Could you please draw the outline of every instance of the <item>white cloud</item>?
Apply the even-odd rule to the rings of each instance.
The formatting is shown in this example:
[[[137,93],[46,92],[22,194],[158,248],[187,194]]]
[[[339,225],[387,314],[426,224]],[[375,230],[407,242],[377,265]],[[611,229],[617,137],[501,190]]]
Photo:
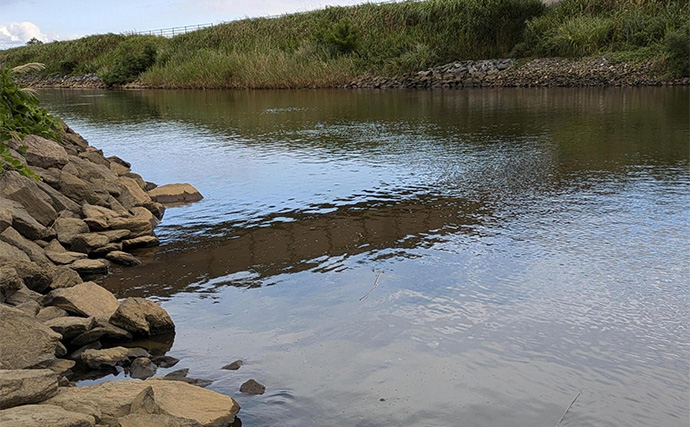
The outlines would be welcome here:
[[[4,48],[20,46],[24,44],[30,39],[35,38],[43,42],[47,42],[49,39],[47,35],[42,32],[38,26],[30,22],[22,22],[1,26],[0,27],[0,47]]]

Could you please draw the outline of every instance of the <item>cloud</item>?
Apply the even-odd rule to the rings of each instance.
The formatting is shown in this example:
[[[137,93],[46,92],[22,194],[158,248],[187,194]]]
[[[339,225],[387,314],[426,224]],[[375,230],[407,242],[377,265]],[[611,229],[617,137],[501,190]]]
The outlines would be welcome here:
[[[20,23],[15,23],[3,26],[0,26],[0,46],[5,48],[19,46],[24,44],[30,39],[35,38],[43,42],[47,42],[49,39],[47,35],[42,32],[38,26],[30,22],[22,22]]]

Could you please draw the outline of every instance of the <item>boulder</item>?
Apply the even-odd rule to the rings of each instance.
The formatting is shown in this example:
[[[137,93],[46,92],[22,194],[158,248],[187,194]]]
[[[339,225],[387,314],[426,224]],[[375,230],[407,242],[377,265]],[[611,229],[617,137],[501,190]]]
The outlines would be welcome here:
[[[163,218],[165,212],[165,208],[163,204],[156,202],[152,201],[147,203],[146,202],[143,206],[143,207],[150,211],[159,221]]]
[[[4,303],[8,298],[24,286],[24,283],[17,273],[16,270],[10,267],[2,266],[4,267],[0,267],[0,303]]]
[[[0,207],[0,232],[4,231],[4,230],[12,225],[12,211],[9,209],[4,207]]]
[[[12,227],[14,228],[24,236],[32,240],[37,240],[45,238],[52,234],[40,223],[32,216],[30,215],[22,205],[14,201],[0,197],[0,206],[11,211],[12,213]]]
[[[109,168],[110,163],[103,155],[101,150],[97,150],[92,147],[88,147],[84,152],[80,152],[78,156],[91,162],[100,165],[104,166]]]
[[[101,341],[95,341],[85,345],[81,347],[77,350],[73,352],[68,356],[70,360],[81,361],[83,353],[87,350],[92,349],[100,350],[102,347]]]
[[[142,298],[128,298],[121,302],[110,319],[110,323],[126,330],[137,336],[147,336],[158,335],[167,332],[174,331],[175,327],[171,318],[167,312],[157,304]]]
[[[117,156],[110,156],[106,158],[111,162],[111,166],[114,163],[118,164],[128,169],[131,168],[131,163],[124,160]]]
[[[28,262],[31,260],[26,253],[18,248],[3,241],[0,241],[0,262],[7,261],[23,261]]]
[[[151,201],[151,198],[134,179],[126,176],[121,176],[116,179],[121,188],[121,194],[117,199],[125,208],[130,209],[137,206],[142,206],[146,203]]]
[[[117,264],[128,266],[136,266],[141,264],[141,261],[139,260],[131,254],[126,252],[120,251],[109,252],[106,256],[106,259]]]
[[[143,178],[139,174],[131,172],[127,172],[129,173],[124,174],[124,176],[130,178],[136,182],[142,190],[146,191],[146,183]]]
[[[56,374],[49,370],[45,369],[19,369],[15,370],[0,370],[0,409],[5,409],[16,406],[41,402],[57,394],[58,386],[58,378]]]
[[[61,336],[35,319],[16,309],[0,305],[0,369],[21,369],[45,366],[55,358],[55,352]]]
[[[76,271],[66,267],[57,267],[54,275],[53,276],[53,280],[50,285],[50,289],[54,290],[57,289],[66,288],[74,286],[83,282],[80,275]]]
[[[39,245],[32,241],[27,239],[18,232],[13,227],[9,227],[0,234],[0,240],[1,240],[21,250],[28,255],[31,261],[42,263],[50,262],[47,258],[43,249]]]
[[[21,175],[15,171],[9,171],[5,173],[0,181],[0,191],[6,198],[17,202],[25,208],[31,215],[35,219],[44,226],[51,224],[57,217],[57,214],[52,205],[52,200],[46,193],[41,190],[33,179]]]
[[[46,183],[40,181],[35,184],[49,197],[52,205],[56,212],[60,212],[66,210],[75,213],[79,212],[80,206],[75,202],[64,195]],[[59,178],[59,170],[57,175]]]
[[[151,377],[157,372],[157,367],[150,359],[146,357],[140,357],[133,360],[130,369],[130,377],[138,379],[145,379]]]
[[[70,245],[71,250],[76,252],[80,252],[86,254],[90,254],[93,250],[107,245],[110,241],[108,237],[97,233],[86,233],[82,234],[78,234],[71,240]]]
[[[122,242],[123,248],[127,250],[141,248],[158,246],[160,243],[159,239],[156,236],[151,235],[147,236],[141,236],[136,238],[124,240]]]
[[[42,248],[46,251],[49,251],[61,253],[67,252],[67,251],[64,247],[57,239],[53,239],[44,247]]]
[[[97,340],[101,340],[117,341],[119,342],[132,340],[133,336],[129,332],[117,327],[106,323],[101,326],[100,325],[74,338],[70,344],[75,347],[83,346]]]
[[[94,318],[90,317],[86,318],[82,317],[68,316],[63,317],[58,317],[44,322],[45,325],[49,327],[54,331],[61,334],[64,340],[70,340],[92,329],[94,325]]]
[[[81,234],[88,233],[89,229],[88,225],[82,220],[77,218],[61,217],[56,220],[52,227],[55,232],[56,232],[58,241],[63,244],[69,245],[74,237]]]
[[[161,414],[161,409],[155,401],[153,387],[149,386],[141,391],[133,401],[130,408],[130,414]]]
[[[78,260],[73,263],[69,267],[76,271],[82,276],[103,275],[108,273],[109,263],[108,261],[100,259],[84,259],[82,260]]]
[[[30,316],[30,317],[34,317],[37,315],[41,308],[40,304],[35,300],[30,300],[17,305],[16,304],[15,308]]]
[[[57,406],[41,404],[42,405],[28,405],[20,406],[0,411],[0,427],[44,427],[48,426],[53,427],[95,427],[95,420],[93,416],[83,414],[69,411]]]
[[[78,252],[67,251],[63,252],[57,252],[46,250],[45,254],[48,259],[54,263],[60,265],[66,265],[71,264],[75,261],[80,259],[84,259],[88,258],[88,255],[84,253]]]
[[[28,135],[21,141],[11,143],[12,148],[16,149],[20,146],[27,146],[25,157],[29,165],[36,166],[43,168],[48,168],[55,167],[59,168],[65,165],[69,160],[68,155],[64,148],[56,142],[36,135]]]
[[[130,169],[116,162],[111,162],[109,166],[111,171],[118,176],[121,176],[126,174],[130,172]]]
[[[37,302],[41,300],[42,296],[41,294],[31,290],[24,285],[6,299],[6,303],[14,306],[18,306],[31,301]]]
[[[243,365],[243,361],[241,360],[237,360],[235,361],[222,367],[222,369],[227,370],[237,370]]]
[[[194,420],[167,415],[159,414],[134,414],[134,413],[118,419],[117,427],[201,427],[201,424]]]
[[[253,379],[250,379],[241,385],[240,392],[250,394],[257,394],[259,395],[264,394],[266,387]]]
[[[25,285],[30,289],[37,292],[44,292],[48,287],[53,279],[50,274],[50,271],[42,266],[30,261],[10,261],[1,263],[3,266],[13,268],[22,279]]]
[[[152,361],[157,365],[163,368],[169,368],[175,366],[179,361],[180,360],[174,357],[170,356],[165,355],[167,356],[158,356],[153,358]]]
[[[109,221],[109,225],[112,229],[121,230],[130,230],[132,238],[153,234],[153,226],[149,218],[141,216],[128,216],[126,217],[120,217],[114,218]]]
[[[61,171],[59,185],[60,191],[65,195],[74,201],[79,202],[85,201],[91,204],[104,204],[104,198],[95,193],[93,186],[71,173],[67,172],[66,168]]]
[[[69,312],[88,317],[93,317],[106,320],[112,317],[119,307],[119,303],[113,294],[109,291],[93,282],[85,282],[72,287],[57,289],[50,292],[44,299],[44,305],[53,305],[64,309]]]
[[[104,367],[112,367],[120,365],[129,365],[132,360],[141,357],[149,357],[149,353],[140,348],[112,347],[114,348],[102,349],[88,349],[83,352],[80,359],[90,368],[95,369],[100,369]]]
[[[204,197],[194,187],[189,184],[185,183],[183,184],[170,184],[157,187],[149,191],[148,193],[152,200],[165,204],[188,203],[197,201],[202,199]]]
[[[60,359],[55,359],[46,365],[46,369],[48,369],[54,372],[60,376],[68,376],[73,374],[71,370],[76,364],[76,362],[72,360]]]
[[[107,237],[111,243],[119,241],[131,235],[131,231],[124,229],[119,229],[115,230],[110,230],[98,232],[98,234]]]
[[[117,251],[121,251],[123,247],[123,243],[110,243],[104,246],[93,250],[90,255],[94,257],[106,257],[110,252]]]
[[[130,414],[133,403],[140,393],[150,387],[153,391],[153,397],[162,414],[194,420],[204,426],[227,426],[233,422],[240,407],[232,398],[215,392],[186,384],[182,382],[166,381],[157,381],[153,379],[142,381],[130,381],[108,382],[92,386],[61,388],[56,396],[45,402],[47,404],[60,406],[66,409],[87,413],[94,408],[98,408],[100,415],[100,423],[106,424]]]
[[[44,323],[50,320],[55,319],[61,317],[68,316],[68,313],[64,310],[58,307],[51,306],[49,307],[45,307],[40,310],[36,316],[36,319]]]

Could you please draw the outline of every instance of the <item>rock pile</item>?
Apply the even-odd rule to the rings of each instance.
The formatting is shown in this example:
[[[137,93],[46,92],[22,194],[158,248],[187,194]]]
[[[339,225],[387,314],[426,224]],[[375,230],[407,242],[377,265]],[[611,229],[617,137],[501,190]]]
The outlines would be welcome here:
[[[21,85],[31,87],[67,88],[87,88],[94,89],[105,88],[106,86],[98,75],[99,74],[88,74],[79,76],[65,75],[41,76],[33,75],[24,75],[18,76],[17,80]]]
[[[59,143],[33,135],[9,144],[15,158],[23,159],[40,178],[36,180],[10,170],[0,176],[0,426],[92,426],[96,425],[127,426],[223,426],[233,422],[239,407],[233,399],[197,386],[211,383],[189,378],[177,381],[148,380],[105,383],[90,387],[73,387],[74,373],[86,375],[126,371],[133,378],[145,379],[154,376],[159,366],[169,367],[178,362],[173,357],[150,353],[135,340],[173,333],[175,326],[167,312],[156,303],[140,298],[129,298],[119,301],[110,291],[89,280],[107,272],[111,262],[133,266],[140,262],[129,250],[159,244],[153,230],[165,212],[164,206],[156,200],[163,194],[168,201],[183,202],[201,199],[201,194],[188,184],[161,187],[152,197],[149,192],[157,187],[131,171],[128,163],[116,157],[107,158],[65,125]]]
[[[390,78],[369,75],[363,76],[348,84],[344,88],[387,89],[455,89],[479,87],[574,87],[623,86],[678,85],[690,85],[690,79],[666,80],[655,68],[652,62],[638,64],[614,63],[603,57],[577,59],[563,58],[544,58],[525,60],[504,59],[460,61],[418,72]]]

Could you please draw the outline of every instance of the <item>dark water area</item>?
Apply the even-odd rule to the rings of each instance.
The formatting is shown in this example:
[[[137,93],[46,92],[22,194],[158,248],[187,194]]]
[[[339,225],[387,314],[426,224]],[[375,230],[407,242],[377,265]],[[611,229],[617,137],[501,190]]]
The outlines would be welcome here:
[[[235,397],[242,407],[240,414],[244,426],[554,426],[575,396],[583,391],[560,425],[565,426],[687,426],[690,422],[690,239],[689,88],[605,89],[519,89],[422,92],[330,91],[40,91],[42,102],[106,154],[130,160],[133,170],[155,183],[190,182],[206,197],[199,203],[169,209],[157,231],[162,246],[137,253],[145,262],[141,267],[118,269],[99,282],[121,297],[144,296],[158,300],[171,314],[178,328],[169,354],[182,360],[174,369],[190,368],[190,376],[215,380],[209,388]],[[268,386],[263,397],[239,394],[239,385],[251,377]],[[238,358],[246,362],[238,372],[219,369]]]

